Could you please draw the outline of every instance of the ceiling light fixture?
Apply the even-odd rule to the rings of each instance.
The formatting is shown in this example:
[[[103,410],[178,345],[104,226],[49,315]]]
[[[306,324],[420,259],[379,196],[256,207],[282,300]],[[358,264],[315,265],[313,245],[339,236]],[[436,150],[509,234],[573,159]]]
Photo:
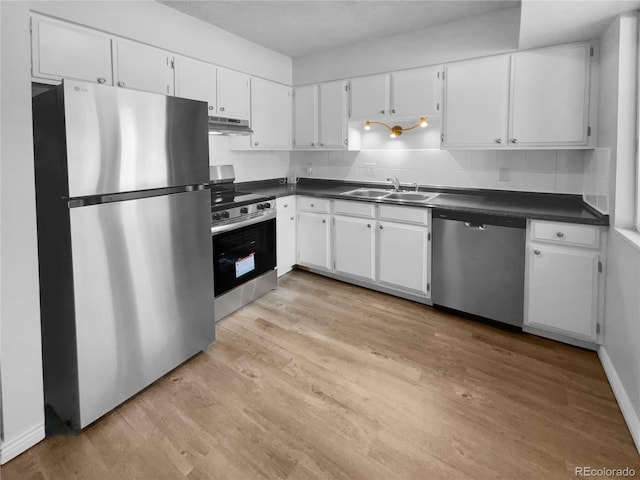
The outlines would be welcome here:
[[[399,137],[404,131],[412,130],[418,127],[424,128],[428,126],[428,122],[427,117],[420,117],[417,123],[410,127],[404,128],[400,126],[396,125],[392,127],[383,122],[373,121],[366,121],[364,126],[365,130],[370,130],[371,125],[375,124],[382,125],[390,131],[390,137],[395,138]]]

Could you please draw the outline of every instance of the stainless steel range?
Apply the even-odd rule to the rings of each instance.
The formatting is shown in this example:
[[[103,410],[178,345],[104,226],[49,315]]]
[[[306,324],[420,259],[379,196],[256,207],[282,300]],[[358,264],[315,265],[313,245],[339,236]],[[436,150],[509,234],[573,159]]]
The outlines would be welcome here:
[[[218,321],[273,289],[277,287],[276,260],[276,213],[274,197],[240,192],[236,191],[234,170],[232,165],[210,167],[211,205],[211,226],[213,257],[214,285],[214,304],[215,320]]]

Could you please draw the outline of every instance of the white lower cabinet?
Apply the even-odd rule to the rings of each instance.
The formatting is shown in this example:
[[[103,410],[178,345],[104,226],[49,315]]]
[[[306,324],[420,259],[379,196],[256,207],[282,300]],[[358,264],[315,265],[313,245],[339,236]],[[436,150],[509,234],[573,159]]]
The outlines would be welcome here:
[[[585,225],[568,224],[556,222],[530,221],[528,231],[526,267],[527,288],[525,298],[525,330],[530,330],[537,334],[569,342],[573,339],[594,344],[600,343],[602,334],[601,323],[601,302],[604,276],[603,271],[602,252],[604,247],[605,235],[600,227]]]
[[[375,281],[375,223],[373,219],[354,218],[336,215],[333,220],[334,236],[334,268],[336,272],[360,277]]]
[[[291,270],[296,261],[296,197],[292,195],[283,197],[276,198],[277,217],[276,221],[277,249],[277,268],[278,276],[281,276]]]
[[[429,264],[428,260],[429,232],[428,228],[424,226],[411,225],[381,221],[378,226],[379,236],[379,268],[378,279],[380,283],[409,290],[417,294],[427,296],[429,292]]]
[[[297,202],[298,213],[297,232],[298,264],[322,271],[341,279],[427,303],[430,296],[430,217],[429,210],[421,207],[408,207],[381,205],[369,202],[321,199],[314,197],[298,197]],[[331,244],[327,242],[328,237],[332,239]]]
[[[330,270],[330,215],[326,214],[301,211],[298,213],[297,226],[297,263],[307,266],[326,270]]]

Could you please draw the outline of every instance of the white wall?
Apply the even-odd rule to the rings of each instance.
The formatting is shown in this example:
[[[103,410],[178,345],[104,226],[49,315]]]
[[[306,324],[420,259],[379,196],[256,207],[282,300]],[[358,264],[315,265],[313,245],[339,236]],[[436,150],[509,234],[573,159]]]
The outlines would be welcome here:
[[[418,183],[422,185],[558,193],[581,194],[583,186],[584,152],[568,150],[502,152],[490,151],[445,151],[435,150],[377,150],[354,152],[293,152],[291,162],[297,177],[322,178],[371,182],[386,182],[387,177],[398,177],[402,184]],[[500,169],[508,169],[509,180],[499,180]]]
[[[287,151],[238,151],[229,149],[230,137],[210,135],[209,146],[209,161],[210,165],[223,165],[230,164],[234,166],[234,170],[237,182],[243,182],[286,177],[290,166],[290,153]]]
[[[153,45],[178,53],[195,57],[261,77],[287,84],[291,83],[291,60],[283,56],[187,16],[156,2],[27,2],[2,0],[0,4],[1,52],[0,112],[2,141],[0,149],[0,215],[1,219],[0,242],[0,356],[0,391],[2,395],[2,443],[0,447],[0,463],[4,463],[40,440],[44,434],[38,274],[31,115],[29,9]],[[285,160],[265,152],[249,152],[240,155],[247,171],[252,160],[263,165],[288,163],[288,152]]]
[[[1,13],[1,46],[0,56],[2,60],[0,94],[1,121],[0,168],[0,300],[0,327],[2,334],[0,342],[3,439],[0,449],[0,462],[5,462],[44,437],[44,428],[37,254],[31,113],[29,29],[27,7],[19,2],[1,1],[0,5]]]
[[[293,64],[293,84],[299,85],[429,65],[436,65],[442,63],[503,53],[515,50],[518,44],[520,13],[520,8],[512,8],[439,26],[339,48],[316,54],[294,59]]]
[[[640,348],[640,297],[638,293],[640,282],[640,234],[624,228],[629,207],[622,197],[629,194],[628,176],[634,177],[633,166],[635,162],[634,150],[635,140],[634,135],[628,132],[634,128],[635,118],[628,113],[628,107],[637,105],[635,93],[635,72],[630,76],[629,64],[637,54],[637,19],[635,15],[622,15],[610,25],[601,41],[601,92],[599,106],[600,126],[597,144],[608,151],[612,168],[611,185],[615,200],[610,207],[615,227],[610,228],[606,265],[606,280],[604,334],[604,343],[599,352],[604,367],[617,399],[637,446],[640,451]]]

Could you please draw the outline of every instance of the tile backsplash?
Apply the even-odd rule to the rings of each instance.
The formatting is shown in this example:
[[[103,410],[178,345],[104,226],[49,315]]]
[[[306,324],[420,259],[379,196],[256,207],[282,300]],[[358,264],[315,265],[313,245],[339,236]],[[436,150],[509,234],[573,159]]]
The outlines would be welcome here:
[[[609,214],[609,204],[610,168],[611,164],[610,159],[610,148],[597,148],[585,153],[584,192],[584,197],[585,201],[604,214]]]
[[[286,177],[289,171],[290,165],[290,153],[286,151],[229,150],[229,137],[223,136],[210,136],[209,141],[209,165],[222,165],[229,164],[233,165],[237,182],[243,182]]]
[[[386,182],[387,177],[398,177],[402,184],[416,183],[424,185],[560,193],[582,194],[585,174],[585,157],[588,151],[576,150],[497,151],[484,150],[463,151],[432,150],[383,150],[319,152],[305,152],[295,151],[291,153],[291,164],[298,176],[305,177],[376,182]]]

